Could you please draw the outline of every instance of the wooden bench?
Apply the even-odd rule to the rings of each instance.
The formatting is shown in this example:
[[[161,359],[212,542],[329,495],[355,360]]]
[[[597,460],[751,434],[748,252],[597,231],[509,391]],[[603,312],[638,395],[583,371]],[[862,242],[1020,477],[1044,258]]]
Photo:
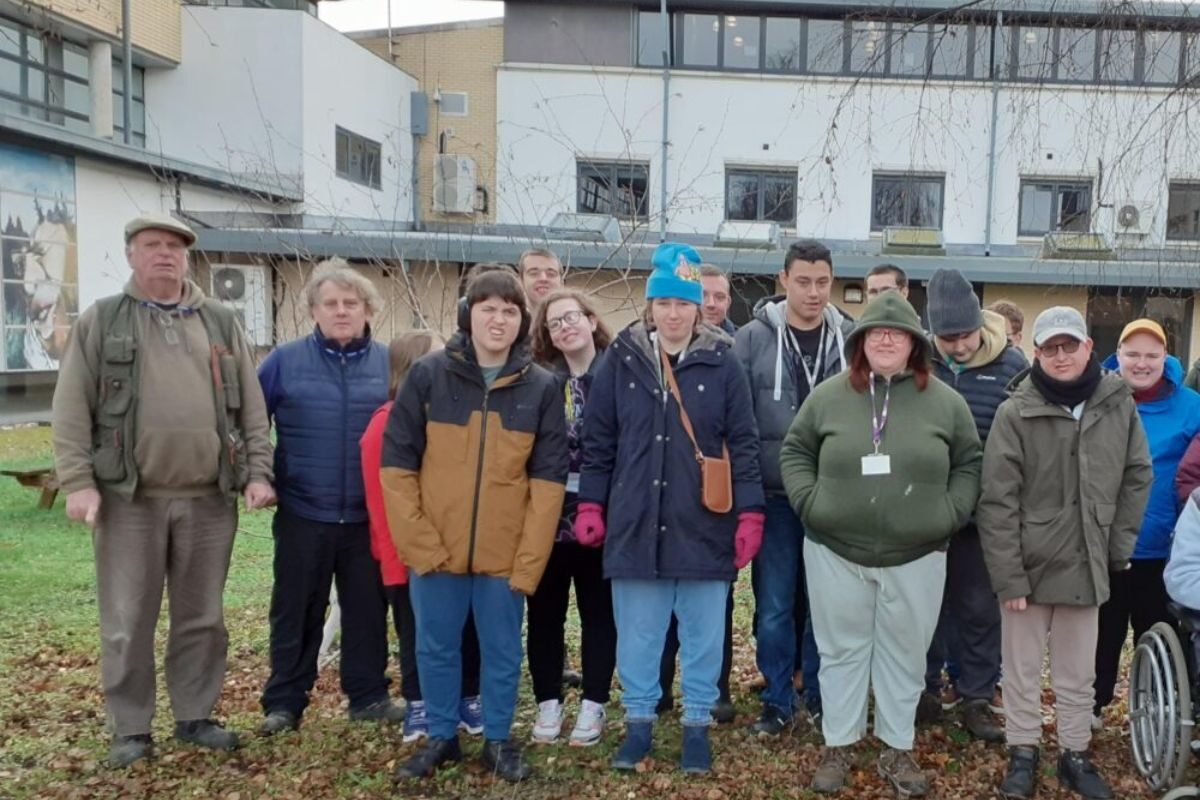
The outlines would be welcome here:
[[[27,470],[0,470],[0,475],[10,476],[23,486],[41,489],[41,494],[38,507],[42,509],[52,509],[60,488],[57,477],[53,468],[43,468]]]

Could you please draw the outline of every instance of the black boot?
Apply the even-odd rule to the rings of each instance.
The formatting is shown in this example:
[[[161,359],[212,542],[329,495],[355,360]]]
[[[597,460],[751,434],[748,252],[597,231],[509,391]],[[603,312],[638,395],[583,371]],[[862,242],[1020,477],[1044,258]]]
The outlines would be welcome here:
[[[999,788],[1000,796],[1012,800],[1028,800],[1034,796],[1036,789],[1036,781],[1040,752],[1036,746],[1015,746],[1009,748],[1009,761],[1006,774]]]
[[[431,777],[439,766],[446,763],[462,761],[462,754],[457,735],[447,739],[429,737],[424,743],[408,760],[396,766],[393,776],[396,781]]]
[[[1086,751],[1077,751],[1063,750],[1058,761],[1058,777],[1063,784],[1089,800],[1110,800],[1115,797],[1112,789],[1100,775],[1092,763]]]
[[[481,762],[491,773],[513,783],[522,781],[530,777],[532,773],[532,768],[523,758],[520,748],[510,740],[486,740],[481,755]]]

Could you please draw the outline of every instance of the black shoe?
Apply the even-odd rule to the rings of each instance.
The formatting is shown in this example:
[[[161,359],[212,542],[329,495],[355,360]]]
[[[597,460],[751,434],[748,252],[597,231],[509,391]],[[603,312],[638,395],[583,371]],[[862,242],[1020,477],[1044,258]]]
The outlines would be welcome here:
[[[175,726],[174,736],[177,739],[209,749],[221,751],[232,751],[237,749],[240,745],[239,737],[235,733],[225,730],[223,726],[211,719],[178,721]]]
[[[773,706],[765,705],[758,720],[752,726],[752,732],[759,736],[777,736],[793,727],[794,717]]]
[[[528,779],[532,774],[532,768],[524,759],[520,748],[510,740],[486,740],[481,755],[481,761],[489,772],[509,782],[515,783]]]
[[[963,707],[962,718],[963,725],[970,734],[976,738],[986,742],[1003,742],[1005,738],[1004,731],[994,718],[989,710],[987,699],[969,700]]]
[[[1058,763],[1058,776],[1060,781],[1071,790],[1090,800],[1111,800],[1114,796],[1112,789],[1100,775],[1092,763],[1086,751],[1077,751],[1063,750],[1060,755]]]
[[[920,696],[916,710],[915,718],[916,724],[930,724],[940,722],[942,715],[942,707],[940,699],[935,695],[927,691],[923,691]]]
[[[670,694],[664,693],[660,698],[655,709],[656,715],[661,716],[666,714],[674,710],[675,703],[673,698]]]
[[[711,769],[712,763],[711,747],[709,740],[709,728],[705,725],[683,725],[681,764],[682,771],[686,774],[695,775],[707,774]]]
[[[562,675],[562,682],[565,687],[579,689],[582,685],[582,676],[580,672],[564,664],[564,669]]]
[[[461,761],[462,754],[457,734],[448,740],[435,737],[427,738],[421,747],[406,761],[397,765],[393,773],[393,779],[399,781],[419,779],[431,777],[439,766],[448,763]]]
[[[136,734],[126,736],[114,735],[111,742],[107,760],[107,764],[110,768],[117,769],[125,768],[140,760],[150,757],[153,752],[152,737],[148,734]]]
[[[1012,800],[1028,800],[1034,796],[1036,789],[1036,779],[1040,753],[1038,747],[1028,746],[1015,746],[1009,748],[1009,760],[1007,770],[999,788],[999,796]]]
[[[710,712],[713,720],[719,724],[727,724],[731,723],[735,720],[737,711],[731,699],[727,698],[721,698],[713,707]]]
[[[269,711],[257,730],[259,734],[265,736],[272,736],[281,732],[298,730],[300,723],[299,716],[289,711],[283,710]]]
[[[377,721],[391,723],[403,723],[405,716],[405,709],[395,703],[390,699],[381,700],[359,709],[350,709],[349,714],[350,721]]]

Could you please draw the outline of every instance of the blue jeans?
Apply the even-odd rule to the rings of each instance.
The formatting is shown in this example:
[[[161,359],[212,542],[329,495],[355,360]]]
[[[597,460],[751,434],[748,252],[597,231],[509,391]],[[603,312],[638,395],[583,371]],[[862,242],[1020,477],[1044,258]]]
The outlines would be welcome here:
[[[524,596],[510,589],[506,577],[433,573],[422,576],[409,571],[409,585],[416,626],[416,651],[420,686],[428,718],[430,736],[448,739],[456,734],[461,696],[463,631],[469,611],[473,612],[481,654],[481,690],[485,737],[489,740],[507,740],[509,736],[516,703],[522,658],[521,630],[524,608]]]
[[[656,718],[655,710],[661,695],[659,668],[668,626],[673,612],[678,620],[684,724],[698,725],[710,723],[712,707],[719,697],[717,684],[721,669],[725,621],[725,605],[730,583],[718,580],[639,580],[613,579],[612,584],[613,607],[617,628],[617,667],[623,691],[622,699],[627,721],[650,721]]]
[[[802,549],[804,533],[803,524],[791,508],[785,495],[769,495],[766,499],[766,517],[762,546],[752,566],[752,583],[756,607],[756,662],[767,683],[762,695],[762,702],[789,715],[795,714],[795,693],[792,680],[796,663],[798,608],[804,608],[802,659],[806,705],[813,711],[820,709],[819,657],[809,615]]]

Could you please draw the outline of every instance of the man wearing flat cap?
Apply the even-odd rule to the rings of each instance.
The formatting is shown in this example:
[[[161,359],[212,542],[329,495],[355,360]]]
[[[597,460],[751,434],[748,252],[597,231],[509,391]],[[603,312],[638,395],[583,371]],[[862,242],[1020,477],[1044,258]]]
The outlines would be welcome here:
[[[265,406],[250,348],[232,310],[207,297],[187,276],[188,249],[197,239],[189,227],[167,215],[145,215],[125,226],[126,257],[133,272],[122,293],[100,299],[78,317],[62,361],[52,405],[57,476],[67,495],[67,516],[92,527],[102,642],[101,669],[111,741],[108,764],[122,768],[152,754],[151,730],[156,688],[154,638],[165,581],[170,587],[170,625],[164,667],[177,739],[215,750],[236,749],[239,739],[210,718],[224,681],[227,641],[221,601],[237,523],[236,497],[241,493],[249,510],[273,504],[272,457]]]

